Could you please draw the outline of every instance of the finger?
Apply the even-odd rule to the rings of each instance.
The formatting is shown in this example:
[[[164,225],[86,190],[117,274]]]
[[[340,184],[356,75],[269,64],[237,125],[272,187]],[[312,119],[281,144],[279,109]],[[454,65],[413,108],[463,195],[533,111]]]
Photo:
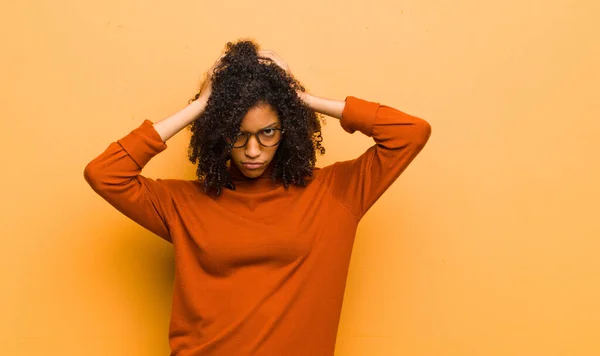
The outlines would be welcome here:
[[[268,58],[270,59],[280,67],[283,69],[287,71],[289,68],[281,59],[273,55],[269,54],[264,56],[266,57],[264,58]]]
[[[284,62],[279,56],[278,54],[271,50],[266,50],[266,54],[267,53],[273,58],[277,60],[282,63],[284,63]]]
[[[265,52],[263,52],[259,54],[259,58],[260,57],[264,59],[268,59],[280,66],[281,66],[280,60],[279,62],[271,53]]]
[[[260,57],[267,58],[273,61],[274,62],[286,72],[290,72],[290,68],[289,67],[277,54],[270,50],[262,50],[258,52]]]
[[[225,55],[226,54],[222,54],[212,66],[210,67],[209,72],[212,74],[216,68],[220,63],[222,59]]]
[[[222,54],[215,62],[213,65],[213,67],[215,67],[220,63],[222,59],[225,55],[226,54]]]
[[[273,51],[267,50],[263,50],[265,51],[261,51],[261,55],[267,58],[269,58],[278,63],[279,64],[284,64],[280,57],[276,55]]]
[[[260,57],[273,59],[273,57],[272,53],[271,53],[267,51],[262,50],[258,52],[258,54]]]
[[[274,52],[271,51],[271,53],[275,61],[283,68],[287,71],[288,69],[289,71],[289,66]]]

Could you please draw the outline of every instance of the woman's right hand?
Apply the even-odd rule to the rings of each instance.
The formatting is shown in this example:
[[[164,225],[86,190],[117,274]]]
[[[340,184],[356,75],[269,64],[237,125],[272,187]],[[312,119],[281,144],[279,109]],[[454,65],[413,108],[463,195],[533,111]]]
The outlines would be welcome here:
[[[224,55],[221,55],[208,71],[205,75],[205,79],[198,93],[188,101],[188,105],[179,111],[166,118],[159,121],[153,124],[154,128],[163,140],[165,142],[182,129],[200,117],[202,113],[205,109],[212,91],[212,79],[216,68],[219,64]]]
[[[196,97],[197,100],[199,98],[207,101],[210,96],[212,92],[212,80],[214,73],[216,67],[220,64],[221,60],[225,55],[223,53],[217,60],[210,68],[205,74],[205,78],[199,92]]]

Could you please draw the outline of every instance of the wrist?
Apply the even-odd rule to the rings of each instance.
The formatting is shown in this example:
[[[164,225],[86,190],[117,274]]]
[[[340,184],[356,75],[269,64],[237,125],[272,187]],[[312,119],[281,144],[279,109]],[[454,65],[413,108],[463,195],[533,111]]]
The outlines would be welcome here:
[[[205,108],[207,104],[208,98],[208,96],[202,95],[195,100],[188,104],[188,106],[198,111],[198,115],[199,114],[204,111]]]
[[[309,108],[313,109],[313,102],[312,97],[309,93],[300,91],[297,91],[297,93],[300,98]]]
[[[317,97],[309,94],[307,98],[308,104],[311,109],[319,113],[339,119],[341,119],[342,115],[345,105],[345,101],[335,100],[325,98],[321,97]]]

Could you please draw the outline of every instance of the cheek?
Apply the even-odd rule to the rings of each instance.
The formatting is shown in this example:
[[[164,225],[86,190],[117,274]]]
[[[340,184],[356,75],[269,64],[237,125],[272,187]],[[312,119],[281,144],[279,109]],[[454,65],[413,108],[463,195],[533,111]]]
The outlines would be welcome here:
[[[269,161],[273,161],[272,160],[274,157],[277,150],[277,147],[271,147],[273,148],[268,148],[268,150],[264,152],[265,154],[265,155]]]
[[[230,156],[231,160],[235,163],[239,163],[242,159],[243,153],[236,149],[232,149],[230,153]]]

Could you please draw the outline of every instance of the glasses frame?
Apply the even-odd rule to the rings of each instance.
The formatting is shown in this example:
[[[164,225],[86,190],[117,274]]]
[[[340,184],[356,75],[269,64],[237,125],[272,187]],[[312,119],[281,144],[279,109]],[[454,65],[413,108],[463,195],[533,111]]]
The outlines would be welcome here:
[[[243,145],[239,146],[235,146],[235,140],[234,142],[228,144],[233,148],[242,148],[246,146],[250,138],[250,136],[255,136],[257,141],[261,146],[266,147],[273,147],[277,145],[282,141],[284,133],[285,133],[285,129],[279,128],[268,127],[260,130],[256,132],[241,132],[237,134],[240,136],[246,136],[246,140],[245,140]],[[274,144],[270,145],[266,145],[261,142],[258,136],[258,133],[265,130],[275,130],[280,131],[280,139]]]

